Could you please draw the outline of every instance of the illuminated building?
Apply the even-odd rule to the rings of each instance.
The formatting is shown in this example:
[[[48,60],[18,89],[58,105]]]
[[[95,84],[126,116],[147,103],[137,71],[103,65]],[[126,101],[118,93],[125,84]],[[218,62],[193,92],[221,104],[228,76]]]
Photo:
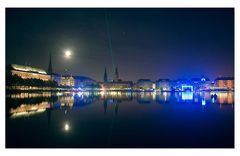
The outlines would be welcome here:
[[[182,91],[182,86],[185,85],[190,85],[190,82],[186,79],[179,79],[172,81],[172,87],[174,91]]]
[[[182,87],[181,91],[188,91],[193,92],[193,86],[189,85],[187,85],[183,84]]]
[[[99,83],[102,89],[105,90],[112,90],[110,91],[119,90],[131,90],[133,85],[132,81],[119,81],[117,82],[107,82]]]
[[[71,75],[63,75],[65,76],[61,76],[60,86],[64,86],[73,87],[75,82],[73,76]]]
[[[58,86],[60,85],[61,81],[61,75],[56,73],[52,73],[51,75],[51,79],[56,82],[57,82]]]
[[[104,82],[99,82],[98,84],[101,86],[102,90],[110,91],[131,90],[133,86],[133,85],[132,81],[122,81],[119,77],[119,75],[118,68],[115,68],[114,75],[114,79],[112,80],[108,80],[106,68],[105,67],[104,78]]]
[[[216,88],[219,89],[234,90],[234,78],[232,77],[218,77],[220,78],[216,78],[214,84],[215,90]]]
[[[191,85],[192,85],[194,90],[199,90],[201,85],[201,79],[199,78],[193,78],[189,81],[191,81]]]
[[[90,86],[96,85],[97,84],[96,81],[88,77],[82,76],[73,76],[74,80],[74,87],[77,88],[88,88]]]
[[[11,64],[8,68],[8,70],[9,74],[14,75],[16,75],[24,79],[39,79],[45,81],[51,80],[51,76],[47,74],[45,70],[42,69],[29,66],[18,65],[16,64]]]
[[[150,79],[139,79],[136,84],[137,90],[139,90],[148,91],[153,90],[153,85],[154,87],[153,83],[154,84]]]
[[[207,91],[205,90],[210,90],[211,86],[211,82],[210,79],[202,76],[201,78],[192,78],[191,81],[191,85],[193,86],[193,90],[196,91],[203,90]]]
[[[91,86],[97,84],[96,81],[88,77],[82,76],[77,76],[67,75],[63,75],[65,76],[61,76],[60,85],[61,86],[65,86],[77,88],[88,88],[86,87]]]
[[[160,79],[156,81],[156,89],[162,91],[171,91],[171,87],[170,80],[168,79]]]

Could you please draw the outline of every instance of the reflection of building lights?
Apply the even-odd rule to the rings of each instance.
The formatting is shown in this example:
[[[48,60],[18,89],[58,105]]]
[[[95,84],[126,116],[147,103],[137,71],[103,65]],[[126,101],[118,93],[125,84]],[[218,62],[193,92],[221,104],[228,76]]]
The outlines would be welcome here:
[[[62,93],[58,92],[57,91],[56,95],[59,96],[64,95]]]
[[[165,102],[166,100],[167,93],[165,92],[163,93],[164,97]]]
[[[205,106],[206,104],[206,102],[204,98],[202,100],[202,105]]]
[[[193,92],[182,92],[182,100],[192,100],[193,98]]]
[[[81,92],[79,92],[77,93],[79,97],[81,97],[83,93]]]
[[[12,118],[23,116],[29,116],[44,112],[46,109],[39,109],[35,111],[32,111],[28,112],[30,111],[19,112],[13,113],[11,117]]]
[[[106,94],[104,93],[106,92],[102,91],[100,92],[101,96],[104,96]]]
[[[156,92],[153,92],[152,95],[152,99],[155,100],[156,100]]]
[[[212,101],[212,103],[215,103],[215,98],[213,96]]]

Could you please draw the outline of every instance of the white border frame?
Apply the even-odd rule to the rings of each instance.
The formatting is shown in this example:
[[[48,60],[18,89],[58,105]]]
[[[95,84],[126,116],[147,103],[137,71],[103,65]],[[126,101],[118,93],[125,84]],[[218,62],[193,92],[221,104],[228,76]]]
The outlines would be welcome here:
[[[0,46],[1,50],[0,55],[1,61],[0,72],[1,70],[0,83],[1,87],[0,91],[1,95],[0,123],[1,127],[0,140],[0,151],[1,155],[37,155],[56,154],[60,155],[83,154],[89,155],[120,156],[128,154],[131,155],[151,155],[168,154],[175,155],[184,154],[185,156],[200,155],[215,155],[213,154],[222,155],[239,155],[240,135],[239,136],[240,130],[239,126],[240,114],[239,115],[240,108],[239,101],[240,103],[239,90],[240,86],[239,79],[240,73],[239,66],[240,62],[236,59],[240,59],[239,52],[239,40],[240,30],[239,32],[240,25],[239,21],[240,17],[239,5],[240,1],[238,0],[146,0],[142,1],[138,0],[89,0],[85,1],[75,0],[0,0],[0,13],[1,31]],[[153,7],[164,7],[171,8],[175,7],[179,8],[198,7],[208,8],[225,7],[235,8],[235,96],[235,149],[5,149],[5,7],[62,7],[66,8],[97,7]]]

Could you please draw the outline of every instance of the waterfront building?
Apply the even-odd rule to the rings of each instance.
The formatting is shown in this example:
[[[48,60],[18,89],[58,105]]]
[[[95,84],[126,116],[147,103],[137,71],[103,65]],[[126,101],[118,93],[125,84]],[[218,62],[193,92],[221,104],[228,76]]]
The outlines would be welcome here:
[[[63,86],[74,87],[74,83],[75,83],[74,79],[72,75],[63,75],[62,77],[61,75],[60,86]]]
[[[16,75],[24,79],[39,79],[45,81],[51,80],[51,76],[47,74],[48,73],[44,70],[39,68],[28,66],[19,65],[15,64],[12,64],[7,67],[7,74],[14,75]]]
[[[155,83],[153,82],[149,79],[140,79],[137,81],[136,88],[137,86],[137,90],[142,91],[150,91],[154,89]]]
[[[193,85],[193,90],[195,90],[195,91],[200,89],[201,85],[201,78],[193,78],[190,80],[192,87]]]
[[[98,84],[96,82],[96,81],[88,77],[82,76],[73,76],[74,82],[74,86],[75,88],[79,88],[83,89],[84,88],[88,88],[90,86]]]
[[[111,82],[107,82],[99,83],[102,89],[103,90],[110,91],[114,91],[127,90],[131,90],[133,86],[133,82],[131,81],[120,81],[116,82],[115,81]]]
[[[160,79],[156,81],[156,90],[163,91],[171,91],[171,84],[169,79]]]
[[[213,84],[212,83],[209,78],[202,77],[201,80],[200,91],[210,91]]]
[[[113,79],[111,80],[109,80],[107,76],[107,71],[105,66],[104,78],[104,82],[100,82],[98,83],[100,86],[102,90],[107,91],[116,91],[127,90],[131,90],[133,86],[133,82],[131,81],[122,81],[119,77],[119,75],[118,68],[115,68],[114,73]]]
[[[226,90],[224,89],[229,90],[234,90],[234,78],[232,77],[219,77],[215,79],[214,84],[214,89],[218,89],[222,90],[220,89]]]
[[[193,78],[189,81],[191,81],[191,85],[193,86],[193,90],[196,91],[203,91],[203,90],[205,91],[210,90],[211,86],[211,82],[210,79],[202,76],[201,78]]]
[[[187,79],[183,78],[184,79],[178,79],[172,82],[172,86],[174,87],[172,87],[174,91],[182,91],[183,86],[190,86],[191,85],[189,81]]]
[[[61,82],[61,75],[57,73],[51,73],[51,79],[56,82],[57,82],[58,87],[59,86]]]

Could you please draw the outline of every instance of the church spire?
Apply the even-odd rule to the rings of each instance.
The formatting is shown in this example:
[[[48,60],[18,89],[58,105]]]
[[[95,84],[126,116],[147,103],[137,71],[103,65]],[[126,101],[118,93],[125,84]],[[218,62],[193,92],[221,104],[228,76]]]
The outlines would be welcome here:
[[[118,69],[116,66],[115,71],[115,81],[118,81],[119,80],[119,76]]]
[[[48,69],[48,74],[52,75],[51,74],[53,73],[52,66],[51,53],[48,55],[50,55]]]
[[[107,70],[105,66],[104,78],[104,82],[107,82],[108,80],[107,74]]]

